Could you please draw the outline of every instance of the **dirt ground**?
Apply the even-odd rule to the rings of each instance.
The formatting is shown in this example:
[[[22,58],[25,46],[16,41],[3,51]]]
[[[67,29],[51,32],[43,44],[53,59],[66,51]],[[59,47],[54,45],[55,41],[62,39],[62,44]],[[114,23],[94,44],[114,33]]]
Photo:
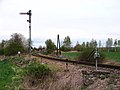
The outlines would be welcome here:
[[[100,79],[95,79],[94,83],[90,84],[92,85],[85,86],[84,84],[82,71],[84,70],[86,71],[91,70],[91,71],[95,70],[95,67],[87,66],[83,65],[69,64],[68,65],[68,70],[66,67],[66,63],[54,61],[49,60],[41,58],[37,58],[39,61],[40,62],[44,64],[47,64],[55,71],[53,75],[51,76],[53,77],[48,77],[45,81],[41,83],[37,83],[34,85],[33,86],[30,84],[31,82],[29,79],[25,81],[24,86],[26,90],[120,90],[120,72],[119,70],[115,70],[103,68],[99,68],[97,69],[111,72],[111,75],[118,75],[118,77],[116,78],[107,78],[102,80]],[[31,58],[35,58],[37,57],[33,57]]]

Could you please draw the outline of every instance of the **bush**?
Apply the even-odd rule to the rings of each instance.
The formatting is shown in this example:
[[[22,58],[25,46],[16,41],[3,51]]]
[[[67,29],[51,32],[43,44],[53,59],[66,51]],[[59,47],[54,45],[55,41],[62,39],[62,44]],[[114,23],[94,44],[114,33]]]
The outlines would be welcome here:
[[[84,50],[83,52],[81,52],[81,54],[79,56],[78,59],[79,61],[90,62],[90,63],[95,63],[94,54],[95,52],[93,52],[92,54],[91,53],[94,49],[93,48],[86,48],[86,50]],[[99,58],[98,63],[102,63],[105,57],[105,55],[103,53],[99,52],[100,55],[100,58]],[[89,57],[89,55],[91,56]],[[90,54],[91,54],[91,55]]]
[[[45,65],[36,63],[31,63],[27,68],[27,74],[32,77],[36,79],[40,79],[45,77],[49,75],[50,75],[51,70]]]
[[[9,58],[9,61],[13,63],[14,64],[19,67],[23,66],[24,67],[28,65],[30,61],[31,60],[25,59],[25,58],[21,56],[21,57],[16,56],[14,57]],[[33,60],[32,59],[32,61],[33,61]]]
[[[0,48],[0,55],[4,55],[4,49],[2,48]]]
[[[16,43],[12,42],[14,43],[8,44],[10,45],[5,48],[4,53],[6,56],[15,55],[19,52],[17,51],[24,51],[24,48],[20,45]]]
[[[69,47],[62,46],[61,49],[63,51],[70,51],[72,49]]]

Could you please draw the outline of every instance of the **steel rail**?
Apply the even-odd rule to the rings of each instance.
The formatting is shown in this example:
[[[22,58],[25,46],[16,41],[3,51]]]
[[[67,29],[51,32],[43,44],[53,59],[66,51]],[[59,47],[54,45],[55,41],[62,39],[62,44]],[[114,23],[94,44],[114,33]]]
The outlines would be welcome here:
[[[89,63],[81,61],[75,61],[63,58],[52,57],[52,56],[40,54],[32,54],[33,56],[45,58],[51,60],[53,60],[63,62],[69,63],[80,64],[92,66],[95,66],[95,64],[91,63]],[[120,70],[120,66],[113,65],[103,64],[98,64],[98,67],[109,68],[113,69],[117,69]]]

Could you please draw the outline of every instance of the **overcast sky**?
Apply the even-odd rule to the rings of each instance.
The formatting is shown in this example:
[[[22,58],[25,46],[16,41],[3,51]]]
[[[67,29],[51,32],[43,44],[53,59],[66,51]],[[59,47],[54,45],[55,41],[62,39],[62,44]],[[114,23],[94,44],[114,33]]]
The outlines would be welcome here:
[[[120,39],[120,0],[0,0],[0,41],[3,39],[9,39],[11,34],[16,33],[20,33],[24,35],[27,39],[29,36],[29,30],[27,21],[28,17],[27,15],[21,15],[18,13],[23,12],[27,12],[28,10],[32,10],[32,36],[33,44],[36,46],[40,45],[44,45],[45,41],[50,38],[51,39],[55,42],[58,34],[60,35],[60,39],[62,40],[67,36],[69,35],[74,45],[78,40],[80,43],[84,41],[89,41],[93,38],[97,40],[97,41],[102,40],[104,41],[108,39],[106,38]]]

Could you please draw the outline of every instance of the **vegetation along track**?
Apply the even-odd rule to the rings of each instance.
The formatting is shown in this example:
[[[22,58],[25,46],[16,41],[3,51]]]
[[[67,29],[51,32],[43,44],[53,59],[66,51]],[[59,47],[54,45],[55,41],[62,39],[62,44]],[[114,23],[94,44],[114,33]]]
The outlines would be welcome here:
[[[52,57],[52,56],[40,54],[35,54],[35,53],[31,55],[35,56],[48,59],[51,60],[53,60],[63,62],[69,63],[80,64],[92,66],[95,66],[95,64],[91,63],[89,63],[81,61],[76,61],[70,60],[63,58]],[[113,69],[117,69],[120,70],[120,66],[113,65],[103,64],[98,64],[98,67],[109,68]]]

